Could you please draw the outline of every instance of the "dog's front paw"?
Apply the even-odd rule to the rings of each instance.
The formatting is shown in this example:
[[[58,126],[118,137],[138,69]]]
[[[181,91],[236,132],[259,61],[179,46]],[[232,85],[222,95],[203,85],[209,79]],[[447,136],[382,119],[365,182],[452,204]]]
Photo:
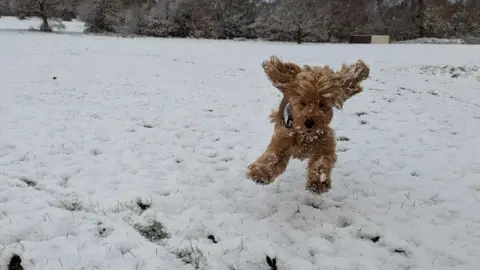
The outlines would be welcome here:
[[[306,187],[307,190],[315,194],[319,195],[323,194],[327,192],[331,189],[331,184],[329,183],[322,183],[315,182],[311,183],[308,183]]]
[[[315,194],[320,195],[327,192],[331,189],[331,183],[330,179],[325,178],[324,174],[323,176],[322,178],[315,181],[308,181],[306,187],[307,190]]]
[[[273,169],[268,166],[264,164],[255,164],[255,163],[248,166],[246,176],[250,179],[259,184],[270,184],[273,180]]]

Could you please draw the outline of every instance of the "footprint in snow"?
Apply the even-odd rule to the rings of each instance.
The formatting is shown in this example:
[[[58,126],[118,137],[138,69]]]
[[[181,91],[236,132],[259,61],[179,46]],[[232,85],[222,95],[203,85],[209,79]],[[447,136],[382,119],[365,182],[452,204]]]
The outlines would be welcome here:
[[[230,157],[225,157],[220,159],[220,161],[228,163],[229,162],[233,160],[233,157],[229,156]]]
[[[230,167],[225,165],[217,165],[219,166],[215,166],[217,167],[215,168],[217,172],[223,172],[228,171]]]

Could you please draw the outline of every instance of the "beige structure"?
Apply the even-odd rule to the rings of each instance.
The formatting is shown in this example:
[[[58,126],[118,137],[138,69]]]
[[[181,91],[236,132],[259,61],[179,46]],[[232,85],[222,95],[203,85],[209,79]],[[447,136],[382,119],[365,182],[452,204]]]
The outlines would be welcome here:
[[[388,35],[372,35],[371,38],[371,43],[374,44],[386,44],[390,43],[390,39]]]
[[[349,43],[366,44],[389,44],[390,42],[390,37],[387,35],[350,35]]]

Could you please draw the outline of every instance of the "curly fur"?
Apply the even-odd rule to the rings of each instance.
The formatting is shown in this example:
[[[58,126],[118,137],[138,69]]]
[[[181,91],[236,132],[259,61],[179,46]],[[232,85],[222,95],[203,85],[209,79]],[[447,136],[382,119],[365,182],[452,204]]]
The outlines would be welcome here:
[[[268,60],[263,62],[262,66],[267,77],[276,88],[284,94],[278,109],[273,111],[270,117],[275,129],[271,140],[264,153],[248,166],[247,177],[260,184],[269,184],[285,171],[291,158],[302,160],[309,159],[306,180],[306,189],[316,194],[326,193],[331,187],[331,172],[337,160],[335,133],[329,125],[332,121],[334,108],[341,109],[345,101],[364,90],[359,84],[368,78],[370,69],[361,59],[350,65],[343,64],[340,70],[336,71],[327,66],[306,66],[301,67],[291,62],[282,62],[277,56],[273,56]],[[290,103],[293,125],[290,129],[285,125],[283,115],[286,105]],[[310,125],[306,123],[310,120]]]

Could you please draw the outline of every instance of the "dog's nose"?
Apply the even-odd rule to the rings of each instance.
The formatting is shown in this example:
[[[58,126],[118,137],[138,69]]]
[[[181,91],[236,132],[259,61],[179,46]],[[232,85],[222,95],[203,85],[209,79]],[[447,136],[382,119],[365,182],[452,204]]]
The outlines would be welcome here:
[[[310,128],[312,128],[315,124],[314,120],[310,119],[312,118],[307,118],[307,119],[304,123],[305,127]]]

